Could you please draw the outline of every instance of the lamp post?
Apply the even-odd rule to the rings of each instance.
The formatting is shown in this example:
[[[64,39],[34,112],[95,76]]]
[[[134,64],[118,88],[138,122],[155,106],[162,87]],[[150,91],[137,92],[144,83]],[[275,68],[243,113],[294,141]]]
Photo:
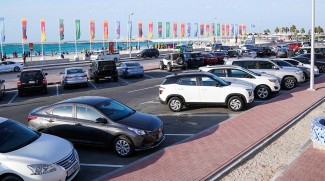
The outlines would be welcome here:
[[[311,57],[310,64],[311,62],[310,77],[310,86],[309,90],[314,91],[315,91],[314,84],[314,63],[315,59],[314,46],[314,41],[315,43],[314,39],[315,39],[314,35],[315,31],[314,33],[315,25],[315,0],[312,0],[312,20],[311,25],[312,23],[311,34]]]
[[[133,16],[134,14],[135,13],[130,13],[128,17],[128,31],[127,29],[128,35],[128,44],[127,45],[129,49],[129,56],[131,59],[131,41],[130,43],[131,37],[130,38],[131,35],[130,26],[131,28],[130,24],[131,25],[130,23],[132,14]]]
[[[215,33],[216,29],[216,25],[215,22],[217,18],[215,16],[212,20],[212,24],[213,23],[215,28],[214,29],[213,39],[213,43],[217,42],[216,41],[216,31]]]

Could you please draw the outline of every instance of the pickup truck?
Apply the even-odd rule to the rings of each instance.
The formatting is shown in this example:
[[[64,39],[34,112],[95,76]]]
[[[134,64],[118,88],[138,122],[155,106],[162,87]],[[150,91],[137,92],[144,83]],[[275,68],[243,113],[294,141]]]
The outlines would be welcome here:
[[[110,52],[112,51],[106,50],[101,50],[99,51],[95,51],[91,54],[90,59],[91,61],[98,60],[114,60],[116,62],[120,59],[120,55],[118,51]]]

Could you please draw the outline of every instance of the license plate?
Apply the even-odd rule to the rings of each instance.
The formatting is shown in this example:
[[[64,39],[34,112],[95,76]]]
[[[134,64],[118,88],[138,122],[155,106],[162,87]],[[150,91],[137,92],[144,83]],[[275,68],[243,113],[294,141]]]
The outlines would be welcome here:
[[[29,81],[29,84],[34,84],[36,82],[34,81]]]
[[[67,177],[68,177],[72,174],[79,168],[79,164],[77,162],[71,169],[67,171]]]

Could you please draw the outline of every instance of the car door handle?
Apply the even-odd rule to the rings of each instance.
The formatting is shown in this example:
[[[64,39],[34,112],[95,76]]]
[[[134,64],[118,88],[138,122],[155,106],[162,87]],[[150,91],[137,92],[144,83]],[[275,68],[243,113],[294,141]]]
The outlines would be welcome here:
[[[45,119],[46,121],[51,123],[54,122],[52,119]]]
[[[81,126],[83,125],[79,123],[75,123],[75,126]]]

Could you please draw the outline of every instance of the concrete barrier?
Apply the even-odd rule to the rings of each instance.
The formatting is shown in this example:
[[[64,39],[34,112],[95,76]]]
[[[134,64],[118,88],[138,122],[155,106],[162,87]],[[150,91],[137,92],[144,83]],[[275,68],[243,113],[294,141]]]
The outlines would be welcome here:
[[[29,66],[41,65],[52,64],[69,63],[71,61],[68,59],[52,59],[50,60],[44,60],[40,61],[40,60],[29,62],[28,63]]]

